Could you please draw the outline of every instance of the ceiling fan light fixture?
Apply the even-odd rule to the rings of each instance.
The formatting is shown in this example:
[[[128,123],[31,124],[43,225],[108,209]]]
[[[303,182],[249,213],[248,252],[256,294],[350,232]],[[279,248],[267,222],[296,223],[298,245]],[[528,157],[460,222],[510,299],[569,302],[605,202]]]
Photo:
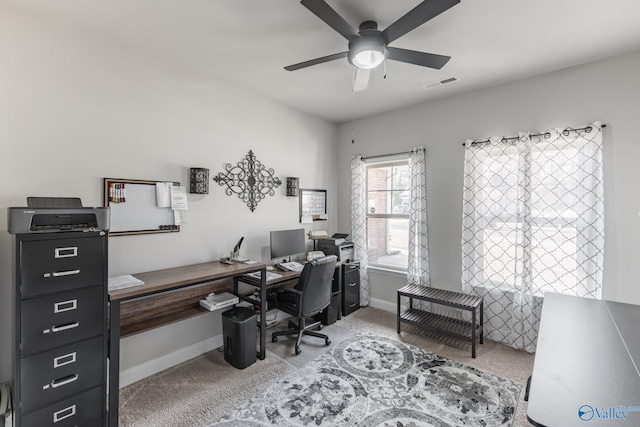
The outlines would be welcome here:
[[[387,50],[384,40],[377,34],[354,40],[349,46],[348,61],[354,66],[361,69],[369,70],[377,67],[384,62],[387,56]]]
[[[377,67],[385,60],[385,53],[378,50],[364,50],[355,54],[352,61],[353,65],[361,69],[373,69]]]

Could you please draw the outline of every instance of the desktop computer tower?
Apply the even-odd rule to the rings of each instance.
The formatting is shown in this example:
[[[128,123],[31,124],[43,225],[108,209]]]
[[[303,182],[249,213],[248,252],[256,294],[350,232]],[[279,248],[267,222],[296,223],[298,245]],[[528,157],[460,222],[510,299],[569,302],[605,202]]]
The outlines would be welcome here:
[[[256,334],[257,322],[256,315],[253,310],[245,307],[237,307],[222,313],[224,349],[224,359],[233,366],[239,369],[243,369],[253,364],[256,360]]]
[[[319,321],[324,325],[330,325],[341,319],[341,312],[340,310],[342,286],[341,267],[337,265],[332,278],[332,282],[331,301],[329,306],[327,307],[320,313],[313,318],[317,321]]]
[[[340,311],[340,294],[336,295],[331,295],[331,302],[329,306],[325,308],[322,312],[318,314],[317,319],[324,325],[329,325],[334,323],[338,320],[338,316]]]

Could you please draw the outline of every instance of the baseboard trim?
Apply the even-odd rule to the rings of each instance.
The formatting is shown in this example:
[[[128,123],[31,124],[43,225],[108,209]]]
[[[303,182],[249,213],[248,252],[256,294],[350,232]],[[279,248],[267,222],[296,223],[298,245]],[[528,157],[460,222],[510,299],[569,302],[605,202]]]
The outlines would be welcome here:
[[[196,343],[192,345],[162,356],[137,365],[120,372],[120,388],[124,387],[147,377],[184,362],[212,350],[223,346],[223,336],[221,334],[214,337]]]
[[[370,303],[369,305],[374,308],[375,308],[387,311],[392,313],[396,313],[397,309],[397,304],[384,300],[375,298],[371,298]]]

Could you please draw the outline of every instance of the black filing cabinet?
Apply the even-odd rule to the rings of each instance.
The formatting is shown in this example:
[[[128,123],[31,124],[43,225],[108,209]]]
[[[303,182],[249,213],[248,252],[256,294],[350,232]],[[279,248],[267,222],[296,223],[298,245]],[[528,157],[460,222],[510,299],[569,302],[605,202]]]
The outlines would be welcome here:
[[[14,301],[15,305],[14,358],[14,415],[16,427],[76,426],[106,426],[107,312],[107,233],[103,231],[20,234],[15,236]]]
[[[346,316],[356,310],[360,307],[360,267],[358,262],[342,263],[342,286],[343,290],[342,295],[342,314]]]
[[[341,266],[338,264],[335,269],[332,279],[332,286],[331,301],[329,306],[316,316],[316,320],[318,320],[324,325],[332,324],[341,319],[341,301],[342,287]]]

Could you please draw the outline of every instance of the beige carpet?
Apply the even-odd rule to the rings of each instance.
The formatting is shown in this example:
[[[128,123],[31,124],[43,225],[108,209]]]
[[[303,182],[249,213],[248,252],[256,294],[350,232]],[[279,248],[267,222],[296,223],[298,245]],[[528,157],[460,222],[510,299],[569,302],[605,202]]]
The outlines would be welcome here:
[[[121,389],[120,395],[120,426],[127,427],[198,426],[216,420],[241,402],[246,401],[254,394],[263,390],[283,376],[312,360],[355,332],[368,331],[387,336],[515,381],[523,385],[513,427],[530,426],[526,419],[526,404],[523,400],[525,385],[533,366],[533,355],[486,340],[484,345],[479,345],[476,360],[470,357],[470,344],[436,338],[418,329],[403,325],[401,335],[396,333],[396,314],[371,308],[362,308],[332,325],[326,326],[323,331],[331,337],[333,343],[328,348],[322,340],[311,337],[304,337],[302,345],[302,354],[296,356],[293,352],[294,338],[280,337],[278,343],[270,343],[270,335],[267,340],[267,357],[243,370],[238,370],[225,362],[221,351],[213,351]],[[287,326],[283,325],[270,329],[269,333]]]
[[[120,427],[162,427],[201,426],[224,414],[242,401],[247,400],[254,394],[265,389],[268,385],[296,369],[295,367],[276,355],[268,351],[265,359],[242,370],[237,369],[226,362],[222,352],[215,350],[130,385],[120,390]]]

